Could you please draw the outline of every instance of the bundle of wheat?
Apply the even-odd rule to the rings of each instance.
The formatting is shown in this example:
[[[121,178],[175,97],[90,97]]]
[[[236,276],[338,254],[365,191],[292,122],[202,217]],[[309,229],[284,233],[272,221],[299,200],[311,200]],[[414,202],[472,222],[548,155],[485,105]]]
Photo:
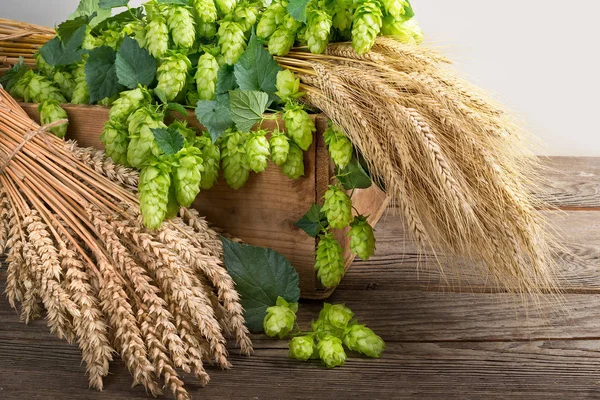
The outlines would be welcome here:
[[[51,28],[23,22],[0,18],[0,67],[17,63],[22,56],[24,64],[33,66],[35,63],[34,55],[36,51],[55,35],[55,31]]]
[[[370,53],[357,55],[349,43],[329,44],[325,54],[319,55],[296,49],[286,56],[276,58],[281,65],[300,75],[308,104],[322,111],[345,129],[351,140],[367,161],[372,173],[399,207],[414,237],[423,249],[441,250],[463,261],[475,261],[500,287],[520,293],[535,293],[556,289],[553,257],[554,245],[545,223],[536,210],[539,205],[526,188],[538,181],[536,158],[527,152],[526,135],[509,114],[486,95],[460,78],[449,66],[446,58],[422,46],[404,45],[391,38],[379,37]]]
[[[133,376],[135,384],[143,384],[153,395],[161,392],[160,378],[179,400],[189,398],[176,369],[194,373],[204,385],[210,380],[202,361],[213,361],[223,368],[228,366],[225,334],[234,335],[243,354],[249,354],[252,349],[237,292],[221,261],[222,251],[220,238],[195,211],[182,209],[181,216],[164,223],[158,231],[148,231],[138,217],[139,201],[131,188],[137,185],[137,173],[115,165],[100,152],[78,148],[75,144],[61,141],[33,122],[5,91],[0,89],[0,249],[6,250],[8,265],[6,291],[10,303],[15,309],[20,302],[22,320],[28,322],[40,316],[43,305],[50,330],[70,342],[77,341],[87,366],[91,386],[101,390],[114,352],[118,352]]]

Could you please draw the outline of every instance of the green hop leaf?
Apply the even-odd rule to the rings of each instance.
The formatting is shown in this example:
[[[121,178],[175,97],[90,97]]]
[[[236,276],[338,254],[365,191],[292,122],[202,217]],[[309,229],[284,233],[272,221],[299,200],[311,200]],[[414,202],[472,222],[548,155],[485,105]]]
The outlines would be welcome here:
[[[376,247],[375,242],[375,238],[373,229],[364,216],[357,216],[350,226],[352,226],[347,236],[350,238],[350,248],[353,253],[357,255],[363,260],[368,260],[373,254]]]
[[[63,40],[57,35],[38,50],[48,64],[54,67],[58,66],[74,64],[81,60],[86,51],[81,48],[86,32],[86,26],[80,26],[72,35],[68,40]]]
[[[313,337],[309,335],[305,336],[298,336],[291,339],[289,345],[289,357],[296,360],[305,361],[311,358],[315,351],[315,345]]]
[[[123,41],[117,53],[115,64],[116,64],[116,73],[120,84],[134,90],[138,85],[149,86],[154,80],[156,75],[157,65],[157,61],[146,49],[142,49],[134,39],[126,36]]]
[[[322,211],[321,205],[313,204],[309,210],[300,220],[294,224],[312,237],[316,238],[319,233],[320,232],[328,227],[328,223],[325,215]]]
[[[329,368],[333,368],[338,366],[342,366],[346,360],[346,354],[343,348],[342,344],[342,340],[336,337],[332,336],[327,336],[319,341],[317,345],[317,349],[322,362]]]
[[[107,9],[103,9],[99,7],[99,0],[81,0],[78,5],[75,11],[68,16],[68,20],[72,20],[82,16],[92,16],[95,12],[96,16],[93,17],[89,24],[91,27],[95,27],[101,22],[111,16],[111,10]]]
[[[353,155],[352,159],[348,165],[343,169],[337,171],[337,178],[345,190],[362,189],[369,188],[372,184],[372,180],[369,174],[365,169],[357,156]]]
[[[251,37],[246,50],[235,65],[234,70],[235,76],[240,89],[250,91],[261,91],[270,94],[274,94],[277,89],[276,84],[278,74],[282,69],[265,48],[263,44],[258,39],[254,32]]]
[[[287,6],[287,10],[292,17],[296,20],[300,22],[306,22],[306,13],[307,7],[310,1],[311,0],[290,0]]]
[[[379,358],[385,349],[385,343],[382,338],[378,336],[370,329],[364,325],[354,324],[347,329],[343,341],[344,345],[350,350],[366,355],[373,358]]]
[[[124,88],[118,81],[115,64],[116,58],[116,52],[111,48],[106,46],[102,46],[91,51],[88,59],[85,65],[85,72],[86,80],[89,90],[91,103],[111,97],[122,91]]]
[[[110,9],[120,7],[124,7],[128,5],[129,1],[130,0],[100,0],[98,4],[99,7],[103,9]]]
[[[235,77],[234,70],[234,66],[229,65],[225,64],[219,68],[217,77],[216,94],[228,94],[232,90],[239,88]]]
[[[228,129],[232,127],[234,123],[231,115],[229,94],[224,94],[220,95],[217,95],[215,100],[200,100],[197,105],[195,112],[196,116],[203,126],[207,128],[214,142],[225,133]]]
[[[269,102],[268,94],[264,92],[254,91],[238,90],[230,91],[230,106],[232,119],[238,130],[245,132],[250,131],[254,125],[262,120],[263,114],[266,110]]]
[[[18,63],[17,63],[3,75],[0,79],[0,84],[2,84],[7,91],[13,95],[12,90],[13,86],[17,84],[24,76],[28,72],[28,67],[23,64],[23,59],[21,58]],[[23,94],[14,96],[15,97],[23,97]]]
[[[151,129],[154,135],[157,144],[161,151],[166,155],[173,155],[179,152],[183,148],[184,144],[184,138],[182,134],[176,128],[170,127],[166,129],[164,128],[153,128]]]
[[[333,228],[339,229],[347,227],[353,221],[352,208],[352,202],[348,195],[341,189],[335,186],[330,186],[324,196],[324,204],[322,210],[325,214],[330,225]]]

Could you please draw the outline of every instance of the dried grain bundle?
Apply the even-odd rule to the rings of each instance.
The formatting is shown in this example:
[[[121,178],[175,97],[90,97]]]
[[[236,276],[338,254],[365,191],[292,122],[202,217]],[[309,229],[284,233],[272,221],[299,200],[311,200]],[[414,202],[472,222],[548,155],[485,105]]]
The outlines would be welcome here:
[[[379,37],[371,52],[358,56],[347,42],[328,45],[325,55],[313,55],[299,49],[277,59],[280,64],[300,75],[308,104],[322,111],[345,129],[352,142],[365,158],[375,179],[383,186],[401,211],[413,236],[424,250],[442,251],[454,256],[456,260],[473,262],[482,267],[500,288],[523,294],[557,290],[553,266],[554,245],[545,223],[536,210],[540,205],[527,189],[538,181],[536,158],[527,152],[527,135],[505,110],[484,93],[463,80],[448,64],[448,60],[426,47],[402,44],[390,38]]]
[[[225,337],[233,335],[243,354],[251,354],[252,346],[243,316],[238,293],[222,262],[222,249],[219,237],[196,212],[182,209],[182,217],[165,222],[159,231],[146,230],[139,214],[139,202],[134,191],[138,177],[134,171],[115,165],[100,152],[90,149],[80,149],[73,143],[66,143],[47,133],[30,119],[12,98],[0,89],[0,246],[6,250],[8,265],[6,293],[12,307],[20,307],[22,318],[26,323],[40,316],[44,307],[49,328],[60,337],[79,344],[87,369],[91,387],[102,389],[114,352],[119,354],[133,376],[134,384],[143,384],[150,393],[157,395],[166,387],[178,399],[189,399],[180,371],[196,375],[203,386],[210,380],[203,363],[210,362],[229,369]]]
[[[24,64],[32,66],[35,65],[35,60],[34,55],[38,49],[55,36],[55,31],[51,28],[23,22],[0,18],[0,66],[13,65],[19,62],[19,57],[23,58]]]

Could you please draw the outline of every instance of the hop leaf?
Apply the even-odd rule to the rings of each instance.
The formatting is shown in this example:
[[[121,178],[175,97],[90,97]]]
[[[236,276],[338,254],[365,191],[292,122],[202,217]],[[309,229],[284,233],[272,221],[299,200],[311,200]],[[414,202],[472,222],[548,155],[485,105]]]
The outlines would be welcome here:
[[[289,149],[286,161],[282,165],[282,169],[283,173],[291,179],[298,179],[304,175],[304,158],[303,151],[294,143],[289,143]]]
[[[299,336],[291,339],[289,343],[289,357],[295,359],[302,361],[305,361],[312,357],[315,351],[315,345],[314,340],[312,336]]]
[[[350,237],[350,250],[364,260],[368,260],[373,254],[375,250],[375,238],[373,229],[364,216],[357,216],[351,225],[351,228],[347,236]]]
[[[286,162],[290,149],[290,145],[289,140],[286,135],[281,132],[277,130],[272,133],[270,143],[271,154],[273,162],[277,165],[281,166]]]
[[[40,118],[42,125],[48,124],[62,119],[67,119],[67,115],[66,111],[62,108],[57,100],[46,100],[39,105],[38,109],[40,113]],[[66,134],[67,130],[67,122],[58,126],[51,128],[50,131],[55,135],[60,138],[64,138]]]
[[[107,156],[111,157],[114,162],[124,165],[128,165],[127,160],[127,151],[129,143],[129,137],[128,132],[123,123],[112,119],[109,119],[105,125],[102,133],[100,137],[101,142],[104,143],[105,151]]]
[[[267,140],[265,131],[257,131],[250,133],[250,137],[246,143],[246,154],[249,167],[255,172],[258,173],[265,171],[268,165],[268,159],[270,155],[270,150],[269,141]]]
[[[276,87],[277,89],[276,95],[280,97],[284,101],[293,100],[297,98],[302,95],[299,91],[300,83],[300,79],[296,77],[292,71],[288,70],[283,70],[277,73]]]
[[[370,329],[363,325],[354,324],[347,329],[343,341],[344,345],[351,351],[355,351],[368,356],[368,357],[379,358],[385,349],[385,343],[382,338],[378,336]]]
[[[293,330],[296,319],[296,314],[298,307],[297,303],[290,304],[281,297],[278,297],[276,305],[266,309],[267,314],[264,320],[264,330],[267,336],[273,337],[277,336],[281,339],[285,337]]]
[[[314,123],[308,114],[303,108],[302,106],[288,103],[285,108],[286,110],[283,115],[283,119],[288,133],[296,144],[304,151],[308,150],[313,141],[313,133],[317,131]]]
[[[353,152],[353,148],[352,144],[343,131],[339,126],[331,122],[330,121],[329,127],[324,134],[324,140],[334,164],[339,168],[342,169],[346,168],[352,160]]]
[[[171,166],[167,163],[160,162],[145,166],[140,175],[139,185],[140,208],[144,223],[149,229],[158,229],[166,216],[169,200],[169,191],[171,184],[171,176],[170,178]]]
[[[330,232],[320,236],[320,238],[316,253],[315,268],[317,271],[317,276],[320,282],[327,288],[331,288],[336,286],[340,283],[345,271],[344,262],[341,245],[340,245]]]
[[[225,179],[229,186],[235,190],[237,190],[244,186],[248,179],[250,169],[247,164],[246,159],[246,150],[245,143],[248,136],[241,133],[242,132],[231,132],[221,141],[221,163]]]
[[[318,342],[317,347],[319,355],[322,362],[329,368],[333,368],[338,366],[342,366],[346,360],[346,354],[343,348],[342,344],[342,340],[336,337],[332,336],[327,336]]]
[[[351,200],[343,190],[335,186],[330,186],[324,197],[325,201],[322,210],[324,212],[331,227],[339,229],[343,228],[349,225],[353,221],[352,208],[352,204]]]

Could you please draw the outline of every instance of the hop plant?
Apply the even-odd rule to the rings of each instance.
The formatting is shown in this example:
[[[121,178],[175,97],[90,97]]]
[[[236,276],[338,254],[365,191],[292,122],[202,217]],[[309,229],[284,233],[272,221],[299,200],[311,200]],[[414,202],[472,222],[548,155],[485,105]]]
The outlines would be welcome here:
[[[136,20],[126,24],[123,28],[123,34],[134,38],[138,44],[140,48],[145,48],[147,45],[146,34],[146,30],[143,25],[142,21]]]
[[[212,23],[216,21],[218,17],[217,13],[217,9],[214,0],[193,0],[193,4],[197,14],[200,20],[205,23]]]
[[[335,124],[330,121],[329,127],[324,134],[324,141],[328,148],[329,153],[334,163],[338,168],[342,169],[346,168],[352,159],[353,153],[353,148],[352,144],[343,131],[341,127]]]
[[[59,88],[62,94],[67,101],[71,101],[73,96],[74,88],[75,90],[76,84],[75,80],[72,74],[64,71],[57,71],[54,75],[53,79],[55,83]]]
[[[217,80],[219,66],[215,57],[209,53],[205,53],[198,59],[198,68],[194,78],[196,82],[197,86],[198,98],[201,100],[211,100],[215,97]]]
[[[114,162],[123,165],[127,165],[127,151],[129,143],[129,137],[127,129],[123,123],[113,119],[109,119],[105,125],[102,133],[100,137],[101,142],[104,143],[105,151],[107,156],[111,157]]]
[[[286,69],[278,72],[276,80],[276,86],[277,90],[276,95],[279,96],[282,101],[286,101],[293,100],[299,97],[302,94],[299,92],[300,84],[300,79],[296,77],[294,73],[290,70]]]
[[[163,121],[163,114],[155,112],[148,107],[143,107],[130,115],[128,127],[130,138],[130,142],[127,153],[127,160],[130,166],[135,168],[139,168],[152,161],[152,157],[158,157],[161,153],[155,140],[152,129],[163,128],[167,128]]]
[[[195,24],[193,15],[187,7],[176,5],[169,5],[167,9],[166,18],[168,26],[171,32],[171,36],[175,45],[181,48],[187,49],[192,47],[195,42]]]
[[[281,339],[285,337],[293,330],[296,319],[296,313],[298,309],[298,303],[289,303],[281,297],[277,297],[276,306],[269,307],[266,311],[267,312],[263,324],[264,330],[266,335],[272,337],[278,337]]]
[[[169,201],[169,191],[171,184],[171,165],[167,162],[155,162],[142,169],[139,180],[139,186],[140,208],[144,224],[150,229],[158,229],[161,225],[167,214],[167,210]]]
[[[131,114],[145,104],[150,102],[151,96],[147,90],[140,88],[121,92],[118,99],[115,100],[109,112],[109,119],[114,121],[125,122]]]
[[[40,114],[40,120],[43,125],[47,124],[63,119],[68,119],[66,111],[62,108],[57,100],[52,99],[50,100],[45,100],[38,106],[38,110]],[[58,126],[51,128],[50,131],[55,135],[60,138],[64,138],[66,134],[67,130],[67,122]]]
[[[289,357],[295,359],[302,361],[305,361],[312,357],[315,351],[315,345],[313,337],[309,335],[305,336],[300,336],[292,338],[289,343]]]
[[[202,178],[202,173],[204,169],[200,150],[192,146],[188,146],[182,150],[177,154],[177,158],[176,167],[173,173],[174,182],[176,191],[176,196],[178,204],[184,207],[190,207],[200,191],[200,185]]]
[[[326,367],[331,368],[344,365],[346,358],[346,354],[342,344],[342,340],[336,337],[332,336],[327,336],[319,341],[317,345],[317,349],[321,360],[325,365]]]
[[[347,236],[350,237],[350,248],[353,253],[357,255],[363,260],[367,260],[374,254],[375,248],[375,238],[373,229],[364,216],[357,216],[351,224],[351,228]]]
[[[95,47],[106,46],[110,47],[116,50],[118,49],[123,39],[124,35],[121,27],[117,24],[110,23],[107,28],[102,30],[99,35],[96,39]]]
[[[267,169],[269,156],[270,156],[270,149],[269,142],[266,137],[266,131],[259,130],[249,134],[249,138],[246,143],[246,153],[248,164],[251,170],[257,173],[261,173]]]
[[[385,35],[393,36],[400,42],[408,44],[420,44],[423,39],[423,32],[416,21],[413,19],[406,21],[394,19],[392,16],[385,16],[383,21],[382,32]]]
[[[46,62],[44,58],[40,52],[39,51],[34,54],[36,68],[38,72],[42,74],[47,77],[52,77],[54,73],[54,68]]]
[[[316,254],[315,268],[317,271],[317,276],[320,282],[327,288],[338,286],[345,272],[344,262],[341,245],[335,239],[331,233],[326,233],[321,236],[317,247]]]
[[[212,142],[212,140],[208,134],[208,132],[204,132],[202,136],[197,137],[194,145],[202,151],[201,156],[203,160],[203,164],[204,170],[202,174],[200,187],[204,190],[208,190],[214,186],[218,180],[219,174],[219,168],[221,157],[220,148]]]
[[[324,196],[324,203],[322,210],[325,214],[330,226],[333,228],[339,229],[347,227],[353,220],[352,209],[352,202],[348,195],[341,189],[335,186],[330,186]]]
[[[304,151],[308,150],[313,141],[313,133],[317,130],[311,118],[301,105],[297,105],[292,103],[287,103],[284,111],[283,118],[288,133],[296,144]]]
[[[250,169],[246,160],[246,150],[245,143],[247,139],[247,136],[237,131],[229,133],[221,142],[221,159],[222,167],[225,179],[228,185],[235,190],[237,190],[244,186],[248,179]]]
[[[158,83],[155,91],[164,94],[165,99],[168,101],[173,101],[181,91],[186,87],[188,72],[192,65],[189,59],[185,54],[177,52],[173,52],[161,60],[162,62],[157,71],[157,75]]]
[[[284,133],[277,131],[272,132],[270,143],[271,154],[272,160],[276,165],[281,166],[286,162],[290,149],[290,145],[288,137]]]
[[[220,26],[218,32],[218,43],[221,49],[221,54],[225,63],[229,65],[234,65],[243,53],[246,47],[246,39],[244,33],[244,31],[239,23],[231,21],[224,21]]]
[[[281,24],[286,14],[287,14],[285,6],[280,3],[282,2],[272,2],[262,14],[260,19],[257,25],[256,32],[257,36],[262,39],[269,39],[276,30],[279,24]]]
[[[296,32],[288,29],[284,26],[281,26],[275,30],[275,31],[270,37],[268,44],[268,49],[271,55],[282,56],[288,53],[292,47],[293,47],[296,35],[295,34]]]
[[[353,20],[353,2],[350,0],[337,0],[334,5],[333,10],[332,26],[342,32],[349,30],[352,24]]]
[[[222,14],[220,15],[226,16],[230,14],[234,9],[238,1],[234,0],[215,0],[215,3],[219,12]]]
[[[377,0],[366,0],[358,6],[355,12],[353,25],[352,28],[352,44],[354,49],[357,54],[361,55],[369,51],[374,44],[375,40],[381,29],[383,16],[379,4]]]
[[[85,72],[85,61],[79,63],[74,70],[73,74],[75,82],[75,86],[72,97],[71,102],[73,104],[89,104],[90,99],[89,88],[87,84]]]
[[[385,349],[385,343],[382,338],[378,336],[370,329],[364,325],[355,324],[347,328],[343,341],[344,345],[349,349],[373,358],[379,358]]]
[[[41,103],[48,100],[55,100],[60,103],[66,103],[66,100],[57,87],[52,84],[54,83],[46,77],[41,75],[34,74],[31,78],[24,92],[24,100],[27,102]]]
[[[169,47],[169,28],[163,16],[158,13],[153,13],[148,15],[149,21],[146,27],[146,47],[150,54],[157,58],[162,57],[167,51]]]
[[[325,11],[317,9],[312,9],[307,16],[307,25],[304,37],[305,40],[309,49],[312,53],[319,54],[323,53],[329,41],[332,24],[332,17]]]
[[[294,180],[298,179],[304,175],[304,158],[303,151],[294,143],[289,143],[289,149],[286,161],[282,165],[282,170],[285,175]]]
[[[217,27],[216,23],[208,23],[201,21],[199,21],[197,25],[197,33],[200,38],[212,39],[213,38],[217,35]]]
[[[232,15],[233,21],[238,22],[244,31],[244,32],[248,32],[254,25],[256,23],[258,11],[256,7],[245,2],[237,5]]]

